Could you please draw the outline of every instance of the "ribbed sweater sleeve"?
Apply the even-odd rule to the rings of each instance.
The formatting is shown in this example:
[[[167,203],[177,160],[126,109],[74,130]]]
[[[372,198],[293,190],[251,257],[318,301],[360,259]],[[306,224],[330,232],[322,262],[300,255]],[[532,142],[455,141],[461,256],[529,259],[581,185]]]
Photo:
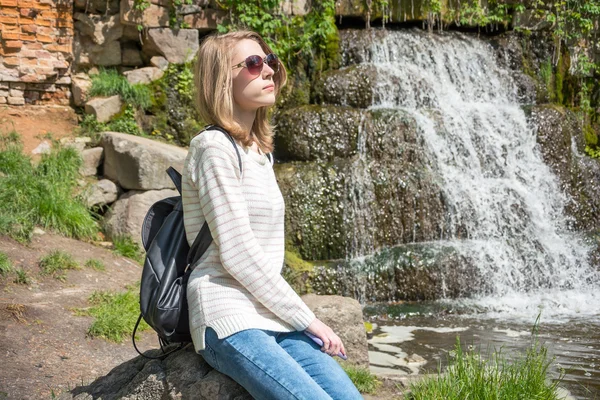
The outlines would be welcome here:
[[[238,159],[232,145],[230,149],[217,141],[210,141],[199,146],[191,159],[190,178],[194,187],[198,192],[201,208],[219,252],[220,259],[225,270],[253,295],[262,304],[280,318],[298,330],[306,329],[316,317],[280,274],[280,269],[275,266],[259,244],[251,228],[247,204],[242,192]]]

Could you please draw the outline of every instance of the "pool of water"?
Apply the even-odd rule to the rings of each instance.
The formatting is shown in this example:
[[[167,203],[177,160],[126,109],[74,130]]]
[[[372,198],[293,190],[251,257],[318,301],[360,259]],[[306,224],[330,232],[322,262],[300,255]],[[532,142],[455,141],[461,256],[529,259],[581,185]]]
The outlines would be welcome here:
[[[449,353],[453,349],[458,337],[463,348],[472,346],[484,356],[495,349],[500,350],[509,358],[523,354],[532,343],[532,330],[535,320],[528,323],[512,321],[508,318],[490,318],[448,314],[437,304],[409,304],[389,305],[365,306],[365,313],[373,325],[373,333],[369,341],[369,355],[372,372],[382,375],[414,375],[437,372],[441,365],[442,371],[448,365]],[[539,342],[545,346],[552,361],[549,372],[552,379],[558,379],[562,375],[560,386],[568,390],[574,399],[600,399],[600,325],[595,318],[592,322],[587,319],[547,323],[541,316],[537,335]]]

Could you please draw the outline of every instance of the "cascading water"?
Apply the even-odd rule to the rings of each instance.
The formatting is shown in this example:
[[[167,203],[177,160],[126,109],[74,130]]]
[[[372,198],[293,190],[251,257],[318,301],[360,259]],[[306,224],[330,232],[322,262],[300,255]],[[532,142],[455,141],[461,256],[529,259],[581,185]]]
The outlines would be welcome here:
[[[435,168],[442,182],[443,193],[450,211],[443,236],[431,246],[450,246],[471,259],[482,277],[489,283],[488,292],[460,303],[485,309],[492,314],[506,312],[533,321],[541,306],[543,319],[598,316],[600,308],[600,281],[598,271],[587,262],[591,248],[579,235],[568,230],[568,220],[563,211],[567,199],[560,189],[557,178],[544,163],[537,148],[535,127],[530,126],[519,103],[516,87],[509,73],[498,66],[493,49],[483,41],[460,34],[431,35],[420,32],[399,31],[389,33],[362,50],[362,63],[375,67],[378,73],[372,108],[391,108],[403,110],[413,115]]]

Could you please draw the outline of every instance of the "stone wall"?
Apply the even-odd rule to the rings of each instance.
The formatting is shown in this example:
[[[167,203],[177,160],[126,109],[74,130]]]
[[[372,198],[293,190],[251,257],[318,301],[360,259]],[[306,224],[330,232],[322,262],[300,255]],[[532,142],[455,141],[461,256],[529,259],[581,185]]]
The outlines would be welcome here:
[[[73,32],[72,5],[71,0],[0,0],[0,25],[1,29],[0,54],[0,104],[21,105],[28,103],[33,104],[55,103],[62,104],[69,104],[70,93]]]

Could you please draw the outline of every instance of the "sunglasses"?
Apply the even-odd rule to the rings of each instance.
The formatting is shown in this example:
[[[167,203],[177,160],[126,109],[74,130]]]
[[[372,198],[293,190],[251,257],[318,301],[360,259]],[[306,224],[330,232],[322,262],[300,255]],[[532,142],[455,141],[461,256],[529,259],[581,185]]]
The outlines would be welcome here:
[[[252,55],[248,57],[242,62],[233,66],[233,69],[245,66],[248,70],[251,75],[258,75],[262,72],[263,66],[266,63],[276,74],[279,70],[279,61],[278,57],[274,53],[270,53],[263,58],[257,55]]]

